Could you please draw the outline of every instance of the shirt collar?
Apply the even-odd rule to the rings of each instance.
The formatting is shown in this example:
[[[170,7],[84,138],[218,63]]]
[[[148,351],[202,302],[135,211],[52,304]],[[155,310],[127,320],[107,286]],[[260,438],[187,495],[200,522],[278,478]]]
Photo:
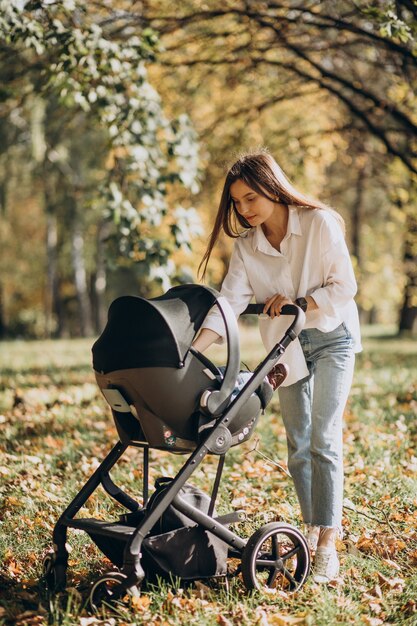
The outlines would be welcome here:
[[[298,208],[295,206],[289,206],[289,218],[288,222],[287,235],[291,235],[292,234],[300,236],[302,235],[302,232],[300,220]]]
[[[257,226],[254,230],[255,230],[252,243],[254,251],[258,250],[261,252],[275,256],[281,256],[281,253],[276,250],[269,242],[266,237],[261,226]],[[300,220],[297,207],[293,206],[289,206],[289,212],[287,230],[286,234],[283,240],[284,243],[291,235],[302,236]]]

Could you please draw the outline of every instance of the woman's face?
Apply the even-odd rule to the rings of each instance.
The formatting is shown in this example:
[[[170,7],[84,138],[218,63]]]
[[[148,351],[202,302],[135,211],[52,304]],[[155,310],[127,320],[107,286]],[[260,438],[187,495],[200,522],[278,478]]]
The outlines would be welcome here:
[[[275,210],[276,204],[267,198],[255,191],[244,182],[238,178],[230,187],[230,193],[237,212],[253,227],[263,224],[271,217]]]

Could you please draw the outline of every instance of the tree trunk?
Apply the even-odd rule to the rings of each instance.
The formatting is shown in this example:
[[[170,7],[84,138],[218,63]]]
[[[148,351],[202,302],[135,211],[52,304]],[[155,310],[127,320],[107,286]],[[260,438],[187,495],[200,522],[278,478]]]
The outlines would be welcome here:
[[[406,283],[403,304],[400,314],[399,331],[400,334],[417,334],[417,215],[408,213],[406,223],[406,232],[404,252],[404,269],[406,277]]]
[[[101,333],[105,326],[107,318],[107,312],[105,300],[105,294],[107,283],[106,263],[105,254],[105,236],[107,228],[107,223],[101,222],[98,227],[97,231],[96,254],[96,270],[93,276],[92,285],[92,298],[94,306],[94,320],[96,333]]]
[[[84,337],[93,335],[91,305],[89,297],[87,282],[87,276],[84,257],[84,238],[81,225],[75,213],[74,218],[71,236],[71,246],[72,260],[77,298],[79,306],[80,334]]]
[[[352,208],[351,232],[352,252],[353,255],[356,259],[358,268],[360,269],[362,259],[361,254],[361,231],[363,207],[365,190],[366,172],[365,166],[359,168],[356,184],[356,192]],[[370,313],[366,311],[358,304],[358,308],[359,316],[362,322]]]
[[[352,253],[357,260],[358,266],[360,266],[361,260],[361,255],[360,244],[361,240],[360,233],[362,221],[362,211],[364,198],[365,188],[366,172],[365,167],[359,168],[356,184],[356,193],[352,208],[351,238],[352,242]]]
[[[7,333],[7,329],[5,317],[4,295],[4,290],[2,285],[0,283],[0,339],[4,339],[5,338]]]
[[[43,199],[46,218],[46,283],[44,311],[45,315],[45,324],[44,335],[49,338],[58,335],[60,325],[57,314],[58,310],[58,273],[57,269],[58,255],[58,234],[55,197],[56,191],[54,181],[50,176],[49,165],[47,157],[47,145],[45,136],[46,102],[40,97],[32,96],[30,102],[31,119],[30,121],[32,157],[42,175],[43,185]]]
[[[57,249],[58,240],[57,221],[55,214],[47,209],[46,218],[46,261],[47,267],[46,271],[47,277],[46,282],[45,305],[45,336],[49,338],[58,334],[59,325],[56,318],[58,295],[58,285],[57,262],[58,258]]]

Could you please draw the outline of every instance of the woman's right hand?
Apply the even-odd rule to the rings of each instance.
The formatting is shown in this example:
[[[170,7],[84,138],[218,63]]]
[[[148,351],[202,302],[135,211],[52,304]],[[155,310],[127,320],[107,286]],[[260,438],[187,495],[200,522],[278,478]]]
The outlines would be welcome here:
[[[265,306],[263,310],[263,314],[268,314],[272,318],[280,315],[282,307],[287,304],[294,304],[291,299],[281,294],[276,294],[270,298],[265,302]]]

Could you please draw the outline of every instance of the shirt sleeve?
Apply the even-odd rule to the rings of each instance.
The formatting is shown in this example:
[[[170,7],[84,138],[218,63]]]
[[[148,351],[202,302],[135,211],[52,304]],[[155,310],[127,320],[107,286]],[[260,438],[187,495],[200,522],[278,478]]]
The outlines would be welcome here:
[[[338,226],[336,235],[334,227],[329,229],[329,224],[327,224],[324,230],[322,242],[325,252],[322,257],[324,281],[323,286],[308,294],[312,296],[320,310],[324,313],[330,316],[337,316],[339,310],[347,305],[353,298],[357,291],[357,285],[348,249],[343,235]]]
[[[254,294],[248,278],[241,251],[237,241],[236,241],[231,257],[228,270],[223,282],[220,292],[227,299],[237,318],[242,313],[251,300]],[[214,306],[211,310],[203,323],[202,328],[209,328],[221,336],[217,343],[223,343],[226,333],[223,319],[218,307]]]

